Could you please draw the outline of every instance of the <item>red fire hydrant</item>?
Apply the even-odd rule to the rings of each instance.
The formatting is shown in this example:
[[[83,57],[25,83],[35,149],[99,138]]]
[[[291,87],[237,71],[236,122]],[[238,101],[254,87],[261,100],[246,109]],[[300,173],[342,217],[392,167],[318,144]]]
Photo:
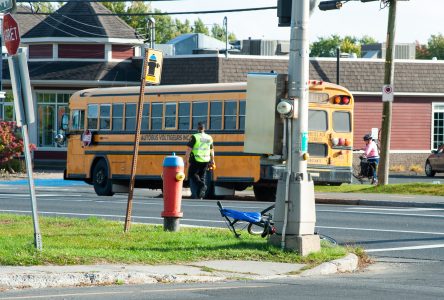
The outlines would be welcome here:
[[[181,206],[182,194],[183,180],[185,179],[184,168],[184,163],[182,158],[177,156],[173,152],[172,156],[165,157],[163,164],[163,172],[162,176],[163,182],[163,188],[164,210],[161,215],[164,219],[164,231],[179,231],[179,218],[183,217],[183,212],[181,212]]]

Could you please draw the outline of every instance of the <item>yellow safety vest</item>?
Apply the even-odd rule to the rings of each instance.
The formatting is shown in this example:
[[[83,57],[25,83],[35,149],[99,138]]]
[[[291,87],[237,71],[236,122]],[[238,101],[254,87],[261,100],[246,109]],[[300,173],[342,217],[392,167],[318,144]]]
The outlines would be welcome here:
[[[211,158],[210,156],[211,150],[211,145],[213,144],[213,140],[211,136],[207,134],[203,133],[197,133],[192,136],[194,136],[196,141],[193,147],[192,151],[194,158],[197,162],[209,162]]]

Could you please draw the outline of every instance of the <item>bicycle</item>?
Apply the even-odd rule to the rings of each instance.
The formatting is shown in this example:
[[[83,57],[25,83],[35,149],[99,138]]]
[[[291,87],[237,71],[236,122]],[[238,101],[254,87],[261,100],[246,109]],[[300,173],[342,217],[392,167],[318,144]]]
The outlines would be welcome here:
[[[225,208],[222,205],[220,201],[217,201],[217,204],[222,217],[224,218],[226,223],[228,227],[234,234],[236,238],[239,238],[241,234],[236,231],[239,229],[238,225],[244,227],[240,227],[241,230],[247,228],[247,233],[254,235],[259,235],[263,238],[276,233],[276,228],[275,228],[271,211],[275,208],[274,204],[270,206],[259,212],[246,212]],[[319,235],[321,240],[326,241],[333,245],[337,245],[337,241],[328,236],[315,232],[314,234]],[[247,224],[242,224],[243,221]]]
[[[371,184],[375,184],[377,181],[374,177],[373,175],[377,167],[376,163],[372,162],[368,162],[367,158],[363,156],[359,156],[360,162],[359,166],[352,168],[354,169],[352,174],[362,185],[365,181],[369,181]]]

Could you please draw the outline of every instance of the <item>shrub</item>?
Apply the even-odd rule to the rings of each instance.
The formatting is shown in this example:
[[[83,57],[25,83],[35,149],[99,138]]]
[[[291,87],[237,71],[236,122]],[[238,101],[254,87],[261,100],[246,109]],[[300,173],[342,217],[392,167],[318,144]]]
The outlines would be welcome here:
[[[15,122],[0,121],[0,165],[4,166],[8,171],[12,172],[13,170],[11,164],[14,158],[18,158],[22,154],[24,149],[24,145],[23,140],[18,127],[17,127]],[[36,150],[36,146],[34,144],[30,144],[30,151]]]

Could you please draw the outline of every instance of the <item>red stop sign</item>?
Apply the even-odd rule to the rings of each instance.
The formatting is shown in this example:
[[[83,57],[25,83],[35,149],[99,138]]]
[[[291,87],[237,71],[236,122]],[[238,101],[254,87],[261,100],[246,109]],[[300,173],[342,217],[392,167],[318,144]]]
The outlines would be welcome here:
[[[9,14],[4,15],[3,26],[3,38],[9,55],[15,55],[19,46],[20,42],[20,37],[18,24],[11,14],[7,13]]]

